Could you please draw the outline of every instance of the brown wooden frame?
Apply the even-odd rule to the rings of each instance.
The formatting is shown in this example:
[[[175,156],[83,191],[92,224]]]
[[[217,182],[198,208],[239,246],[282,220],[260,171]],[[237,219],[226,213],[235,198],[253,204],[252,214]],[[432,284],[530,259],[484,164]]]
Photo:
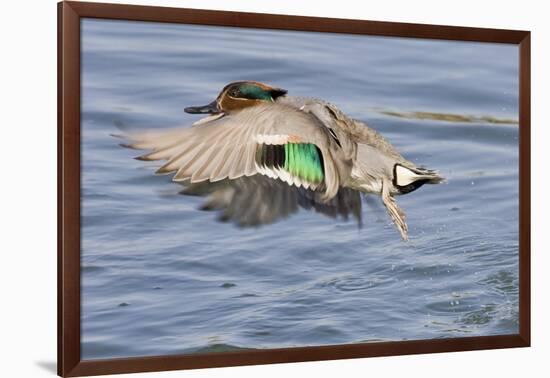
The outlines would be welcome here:
[[[443,352],[496,348],[525,347],[530,345],[530,31],[521,31],[369,21],[188,9],[79,2],[60,2],[58,6],[58,375],[63,376],[78,376],[260,364]],[[341,345],[227,352],[204,354],[94,360],[81,360],[80,349],[80,166],[80,18],[97,18],[259,28],[359,34],[515,44],[519,46],[519,128],[520,175],[519,186],[519,334],[507,335]]]

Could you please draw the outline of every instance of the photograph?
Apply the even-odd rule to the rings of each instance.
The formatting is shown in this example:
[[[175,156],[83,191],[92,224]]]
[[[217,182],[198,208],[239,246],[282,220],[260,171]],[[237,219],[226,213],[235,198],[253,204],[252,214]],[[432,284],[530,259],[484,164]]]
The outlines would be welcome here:
[[[179,355],[199,355],[229,352],[519,334],[520,189],[519,158],[519,53],[518,44],[141,21],[83,17],[80,21],[80,349],[82,360]]]

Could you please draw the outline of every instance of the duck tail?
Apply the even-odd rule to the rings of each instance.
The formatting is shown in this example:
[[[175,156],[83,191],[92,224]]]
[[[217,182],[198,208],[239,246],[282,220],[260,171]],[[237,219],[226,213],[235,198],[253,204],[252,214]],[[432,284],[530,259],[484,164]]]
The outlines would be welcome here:
[[[413,184],[417,182],[421,182],[424,184],[436,184],[443,183],[446,179],[440,175],[438,171],[424,168],[420,167],[406,167],[397,163],[394,167],[394,185],[402,187],[407,186]]]
[[[427,180],[426,184],[439,184],[445,182],[445,178],[439,174],[439,172],[435,170],[433,170],[422,168],[415,168],[416,172],[418,176],[418,179],[423,180]]]

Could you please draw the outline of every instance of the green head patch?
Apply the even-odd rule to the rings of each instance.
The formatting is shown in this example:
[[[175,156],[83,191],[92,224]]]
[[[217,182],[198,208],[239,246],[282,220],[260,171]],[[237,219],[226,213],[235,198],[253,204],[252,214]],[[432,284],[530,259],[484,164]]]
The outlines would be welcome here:
[[[260,83],[250,82],[238,82],[231,84],[227,91],[228,95],[234,98],[243,99],[255,100],[272,101],[278,97],[283,95],[287,93],[287,91],[279,88],[274,88]]]

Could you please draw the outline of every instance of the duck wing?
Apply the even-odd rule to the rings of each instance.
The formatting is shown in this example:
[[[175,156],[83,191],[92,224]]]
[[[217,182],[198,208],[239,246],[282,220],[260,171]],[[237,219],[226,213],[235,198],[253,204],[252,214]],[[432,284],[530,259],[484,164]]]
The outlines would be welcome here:
[[[213,182],[206,181],[187,185],[181,194],[203,196],[207,198],[200,209],[220,212],[219,220],[232,222],[241,227],[249,227],[273,223],[286,218],[302,209],[313,211],[331,218],[340,218],[346,220],[353,218],[361,225],[362,206],[360,192],[347,188],[340,188],[335,196],[327,201],[322,201],[322,193],[309,189],[288,185],[280,180],[276,180],[262,175],[257,175],[249,177],[243,177],[233,180],[226,179],[221,181]]]
[[[189,127],[139,133],[130,133],[123,136],[130,142],[123,146],[151,151],[137,158],[141,160],[166,160],[165,164],[158,169],[157,174],[174,174],[173,181],[194,183],[206,181],[214,182],[226,179],[232,180],[258,174],[279,179],[288,185],[310,189],[324,191],[324,200],[330,199],[336,194],[341,183],[349,176],[351,169],[351,162],[347,162],[339,152],[338,146],[330,137],[327,131],[315,117],[283,104],[272,103],[243,109],[237,113],[228,115]]]

